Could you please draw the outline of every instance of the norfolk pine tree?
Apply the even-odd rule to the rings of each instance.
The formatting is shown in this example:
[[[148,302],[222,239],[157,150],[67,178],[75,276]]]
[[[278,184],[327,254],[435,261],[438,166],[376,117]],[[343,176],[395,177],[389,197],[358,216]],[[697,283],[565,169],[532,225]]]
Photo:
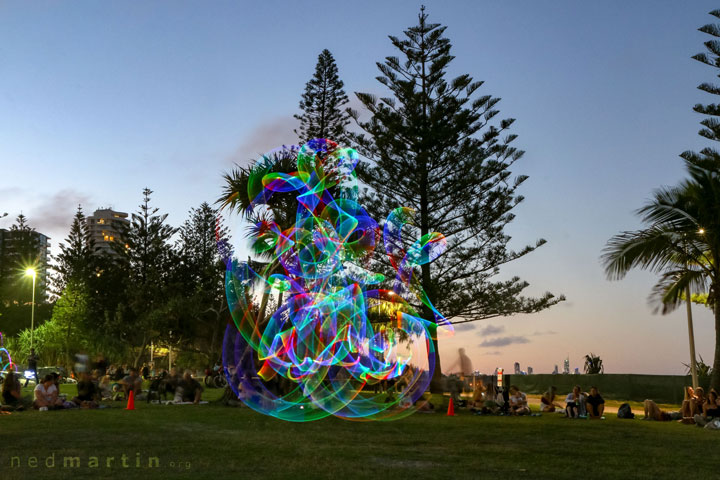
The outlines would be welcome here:
[[[326,49],[319,55],[315,73],[312,78],[307,84],[299,106],[303,113],[293,116],[301,122],[299,130],[295,130],[301,144],[313,138],[327,138],[345,147],[347,138],[345,128],[349,123],[349,115],[343,108],[348,102],[348,98],[343,89],[344,83],[339,79],[337,66],[330,51]]]
[[[72,222],[69,234],[65,242],[59,245],[61,253],[57,257],[57,263],[54,267],[55,274],[53,280],[55,293],[61,295],[65,288],[72,283],[86,289],[89,285],[92,275],[96,275],[96,259],[95,246],[81,206],[77,210]]]
[[[467,74],[447,81],[446,70],[452,59],[450,41],[442,36],[446,27],[428,23],[423,7],[419,16],[419,24],[405,31],[405,38],[389,37],[392,43],[400,52],[403,58],[389,57],[377,65],[381,73],[377,80],[391,91],[392,97],[378,99],[371,94],[357,93],[358,98],[372,115],[368,122],[360,121],[357,112],[349,111],[365,133],[354,136],[358,151],[371,161],[359,165],[359,177],[368,187],[363,202],[375,218],[385,218],[395,207],[406,206],[415,209],[415,232],[407,232],[411,242],[432,231],[441,232],[447,239],[447,250],[434,263],[420,266],[420,282],[434,306],[453,323],[462,323],[515,314],[539,312],[565,299],[548,292],[538,298],[523,297],[521,293],[529,284],[517,277],[504,281],[492,281],[502,265],[526,255],[546,242],[542,239],[518,251],[508,250],[509,236],[504,233],[504,227],[514,219],[513,209],[524,199],[515,192],[527,176],[512,176],[511,168],[524,152],[510,145],[517,135],[500,136],[514,123],[512,118],[493,123],[499,98],[474,95],[483,82],[476,82]],[[431,389],[438,391],[441,374],[439,353],[435,339],[436,365]],[[422,305],[424,318],[433,319],[432,310]]]

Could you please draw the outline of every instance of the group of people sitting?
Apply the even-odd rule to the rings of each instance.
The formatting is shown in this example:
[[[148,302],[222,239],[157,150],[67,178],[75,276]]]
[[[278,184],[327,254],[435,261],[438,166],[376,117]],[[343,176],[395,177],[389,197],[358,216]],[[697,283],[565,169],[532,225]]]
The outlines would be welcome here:
[[[492,381],[486,385],[481,383],[477,385],[470,406],[471,410],[481,414],[530,415],[531,411],[528,404],[527,395],[516,386],[512,385],[506,390],[498,389]],[[540,412],[558,412],[563,413],[569,418],[582,418],[599,419],[603,418],[604,408],[604,400],[595,386],[591,387],[589,393],[582,392],[580,386],[575,386],[565,399],[565,406],[561,405],[557,399],[557,389],[553,386],[541,396]]]
[[[125,376],[115,381],[110,374],[100,375],[96,369],[91,373],[86,371],[77,374],[77,395],[69,399],[60,393],[58,374],[47,374],[37,384],[34,390],[32,399],[23,398],[19,376],[14,372],[8,372],[2,386],[2,404],[4,410],[20,411],[30,407],[43,411],[70,408],[98,408],[103,400],[127,400],[131,393],[139,400],[144,398],[142,378],[136,368],[130,368]],[[200,403],[203,390],[202,385],[193,378],[189,369],[181,377],[173,367],[170,373],[165,372],[161,379],[169,393],[173,393],[173,403]]]
[[[541,412],[556,412],[564,413],[567,418],[575,418],[602,419],[605,407],[605,401],[596,386],[591,386],[590,392],[583,392],[580,386],[576,385],[572,390],[565,398],[565,403],[564,407],[557,402],[557,390],[555,386],[550,387],[541,397]]]
[[[704,427],[715,420],[720,420],[720,398],[717,392],[712,388],[706,395],[703,388],[699,387],[695,389],[686,386],[683,400],[680,411],[664,411],[652,400],[644,400],[645,420],[666,421],[676,420],[680,423],[689,424],[693,424]]]
[[[512,385],[506,390],[496,388],[495,383],[491,382],[486,385],[479,383],[475,389],[472,400],[469,406],[471,410],[479,414],[488,414],[527,415],[531,413],[528,403],[526,394],[520,391],[516,386]]]

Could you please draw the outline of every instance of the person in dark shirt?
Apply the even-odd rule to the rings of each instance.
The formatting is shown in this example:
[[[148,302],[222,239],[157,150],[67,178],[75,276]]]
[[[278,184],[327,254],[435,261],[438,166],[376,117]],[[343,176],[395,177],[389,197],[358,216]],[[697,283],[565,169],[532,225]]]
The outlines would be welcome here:
[[[125,377],[125,371],[122,366],[118,366],[113,377],[113,380],[118,382],[122,381]]]
[[[31,371],[35,380],[36,386],[39,382],[37,371],[37,362],[38,360],[34,348],[31,348],[30,353],[27,360],[28,366],[28,371]],[[30,378],[26,376],[25,387],[27,387]]]
[[[183,402],[192,402],[195,404],[199,404],[203,390],[203,388],[200,383],[193,379],[190,370],[186,370],[182,379],[179,384],[179,386],[182,391],[181,395]]]
[[[588,415],[590,419],[601,419],[604,411],[604,400],[598,391],[597,387],[591,386],[590,393],[586,399],[586,403],[587,407]]]
[[[73,403],[84,408],[97,408],[100,400],[100,393],[97,386],[87,372],[83,372],[80,376],[80,380],[77,384],[77,388],[78,392],[77,396],[72,399]]]
[[[720,418],[720,405],[718,405],[718,394],[713,388],[708,394],[705,402],[702,408],[703,413],[694,415],[695,424],[702,427],[711,421],[716,418]]]

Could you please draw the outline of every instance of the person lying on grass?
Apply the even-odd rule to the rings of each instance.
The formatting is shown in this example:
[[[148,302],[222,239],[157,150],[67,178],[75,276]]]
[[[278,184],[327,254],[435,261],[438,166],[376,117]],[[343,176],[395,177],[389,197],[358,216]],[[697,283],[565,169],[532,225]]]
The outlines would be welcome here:
[[[647,399],[644,402],[644,416],[643,420],[667,421],[674,420],[681,418],[682,414],[681,412],[668,412],[661,410],[657,404],[653,400]]]
[[[557,389],[555,386],[551,386],[541,397],[541,403],[540,412],[554,412],[558,409],[562,409],[562,406],[556,402],[556,396]]]
[[[586,399],[587,410],[588,414],[588,418],[593,419],[601,419],[604,411],[604,400],[595,386],[591,386],[590,393]]]
[[[697,414],[693,417],[695,422],[698,426],[702,427],[711,421],[716,418],[720,418],[720,407],[718,404],[718,394],[713,388],[708,394],[702,409],[702,414]]]
[[[518,389],[515,385],[511,385],[509,391],[510,395],[509,399],[510,409],[510,413],[514,415],[522,415],[531,414],[530,410],[528,406],[527,399],[526,395]]]
[[[43,379],[43,381],[36,386],[34,390],[34,398],[33,407],[36,409],[45,409],[43,410],[59,409],[63,408],[63,402],[59,397],[58,389],[54,382],[54,376],[51,374],[47,374]]]

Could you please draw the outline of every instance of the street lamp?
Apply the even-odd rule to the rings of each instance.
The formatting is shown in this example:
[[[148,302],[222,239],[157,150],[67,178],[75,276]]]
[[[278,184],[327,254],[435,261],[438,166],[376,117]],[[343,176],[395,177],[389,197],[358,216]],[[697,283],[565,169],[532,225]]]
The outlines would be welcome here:
[[[36,271],[33,268],[29,268],[25,271],[25,275],[32,277],[32,294],[31,317],[31,350],[33,347],[33,342],[34,320],[35,294]]]

